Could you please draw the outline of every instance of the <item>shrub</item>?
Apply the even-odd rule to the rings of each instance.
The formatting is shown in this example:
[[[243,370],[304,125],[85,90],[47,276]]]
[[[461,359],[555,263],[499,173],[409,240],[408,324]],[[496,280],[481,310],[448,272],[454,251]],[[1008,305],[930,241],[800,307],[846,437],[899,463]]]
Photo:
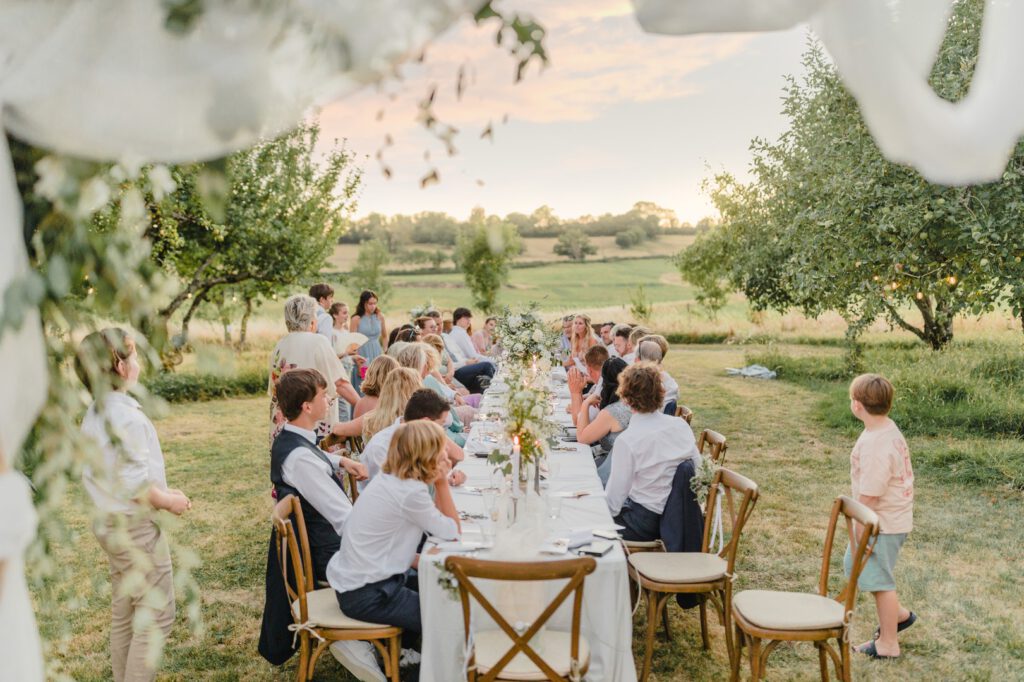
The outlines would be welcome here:
[[[145,386],[151,393],[160,397],[169,402],[181,402],[200,401],[265,393],[267,389],[268,377],[265,371],[248,370],[232,376],[209,374],[179,373],[161,373],[145,382]]]

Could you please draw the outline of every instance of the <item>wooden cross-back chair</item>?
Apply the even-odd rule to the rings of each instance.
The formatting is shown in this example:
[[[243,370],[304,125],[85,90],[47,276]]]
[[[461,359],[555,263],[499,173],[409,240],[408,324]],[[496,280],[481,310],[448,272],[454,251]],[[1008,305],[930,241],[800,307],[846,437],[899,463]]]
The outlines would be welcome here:
[[[333,452],[358,460],[363,448],[363,440],[361,436],[350,436],[344,437],[333,434],[329,434],[320,441],[319,447],[326,452]],[[343,484],[348,495],[353,503],[357,500],[359,493],[356,476],[348,472],[344,472]],[[339,445],[342,449],[340,451],[336,449]]]
[[[692,424],[693,412],[691,409],[684,405],[677,405],[675,412],[675,416],[684,419],[688,424]]]
[[[704,429],[699,436],[697,443],[698,450],[709,457],[716,466],[723,466],[727,449],[727,441],[726,437],[715,431],[708,429]],[[705,453],[705,446],[709,446],[709,451]]]
[[[486,682],[498,680],[580,680],[586,674],[590,660],[590,645],[579,633],[584,581],[596,568],[596,561],[589,557],[557,561],[523,562],[488,561],[459,556],[449,556],[445,562],[446,569],[452,572],[458,583],[467,643],[473,646],[467,666],[468,680]],[[504,581],[546,581],[568,579],[567,583],[525,631],[517,632],[480,591],[472,579]],[[570,594],[574,595],[570,631],[566,633],[542,628]],[[476,601],[501,629],[471,630],[472,601]],[[541,656],[530,644],[536,635],[547,658]]]
[[[773,650],[783,641],[811,641],[818,650],[821,680],[829,680],[828,658],[831,658],[840,679],[849,682],[852,675],[851,652],[849,639],[856,600],[857,582],[878,533],[878,517],[872,510],[846,496],[840,496],[833,502],[816,593],[803,593],[757,590],[744,590],[733,598],[733,617],[735,625],[736,649],[731,661],[731,680],[738,680],[743,647],[748,644],[752,680],[757,681],[763,676],[767,660]],[[847,582],[833,598],[828,595],[828,582],[833,545],[840,515],[845,518],[852,554],[851,570]],[[854,537],[854,524],[862,526],[859,541]],[[836,640],[838,651],[831,645],[830,640]],[[768,642],[762,649],[762,641]]]
[[[336,595],[332,588],[314,589],[310,550],[300,503],[296,496],[288,495],[274,506],[272,521],[277,534],[275,549],[290,602],[294,625],[300,644],[296,679],[301,682],[311,681],[317,661],[329,644],[334,641],[359,640],[370,641],[382,655],[386,674],[392,682],[399,682],[399,661],[401,629],[393,626],[363,622],[345,616],[338,605]],[[314,649],[312,638],[318,640]],[[290,564],[292,568],[290,576],[287,568]]]
[[[655,631],[659,616],[664,620],[666,636],[671,640],[666,609],[669,598],[680,593],[699,595],[699,612],[703,649],[710,649],[707,619],[707,604],[710,600],[717,612],[725,634],[726,647],[731,657],[733,650],[730,617],[732,602],[732,585],[735,578],[735,565],[741,533],[753,511],[759,495],[758,485],[752,480],[724,468],[718,468],[709,489],[701,552],[643,552],[630,554],[628,567],[631,578],[637,582],[648,603],[645,651],[640,680],[646,680],[651,670]],[[715,509],[720,503],[722,523],[721,522],[722,548],[716,552],[714,547]]]

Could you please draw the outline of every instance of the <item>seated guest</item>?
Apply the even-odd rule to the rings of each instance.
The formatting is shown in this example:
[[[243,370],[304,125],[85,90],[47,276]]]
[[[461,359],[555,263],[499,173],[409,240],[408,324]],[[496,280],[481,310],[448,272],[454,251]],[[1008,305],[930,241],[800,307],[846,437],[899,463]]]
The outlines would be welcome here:
[[[484,356],[491,356],[493,351],[494,343],[494,333],[497,323],[497,318],[493,317],[487,317],[483,328],[475,332],[471,337],[474,346],[478,353]]]
[[[482,398],[481,394],[472,394],[460,383],[454,377],[455,364],[445,345],[443,338],[437,334],[427,334],[421,339],[437,351],[441,360],[435,376],[452,389],[461,397],[464,403],[474,408],[479,408]]]
[[[491,360],[479,354],[473,345],[468,332],[472,319],[472,314],[469,309],[460,307],[453,312],[453,325],[447,340],[446,345],[456,363],[455,378],[472,393],[482,393],[486,385],[494,375],[495,367]]]
[[[437,366],[438,360],[436,352],[432,347],[422,343],[409,343],[399,352],[397,359],[402,366],[415,370],[419,374],[423,387],[433,390],[441,397],[447,401],[452,402],[458,397],[455,392],[431,375],[431,368]],[[465,444],[465,426],[461,417],[453,410],[449,415],[449,423],[445,425],[449,437],[461,447]],[[471,419],[475,411],[469,408],[473,412],[469,415]]]
[[[396,428],[382,470],[366,487],[349,517],[340,549],[330,561],[327,572],[329,584],[336,591],[339,607],[348,617],[368,622],[397,626],[403,629],[403,647],[415,648],[422,632],[418,579],[408,571],[418,565],[417,550],[424,532],[443,540],[457,540],[460,533],[459,518],[448,482],[450,464],[445,452],[448,441],[441,427],[427,420],[417,420]],[[363,671],[360,679],[384,679],[374,656],[360,654]],[[433,501],[428,488],[431,483],[436,486]]]
[[[593,396],[599,397],[601,389],[601,372],[605,362],[609,359],[609,354],[602,344],[595,344],[583,356],[585,373],[574,367],[567,370],[567,374],[570,397],[570,405],[566,408],[575,423],[582,404],[586,398]],[[594,402],[590,411],[590,419],[596,418],[598,410]],[[586,384],[590,384],[590,389],[586,390]]]
[[[585,371],[583,356],[592,346],[600,344],[593,332],[589,316],[582,314],[577,314],[573,320],[570,341],[569,356],[564,363],[566,368],[577,367],[581,372]]]
[[[652,334],[652,333],[648,328],[641,326],[636,326],[631,329],[629,340],[629,346],[633,354],[632,359],[627,360],[631,364],[637,361],[636,354],[639,347],[639,341],[643,338]]]
[[[353,343],[344,348],[340,346],[341,336],[348,333],[349,319],[349,310],[347,304],[343,302],[334,302],[328,310],[333,322],[330,338],[332,346],[342,363],[346,376],[350,377],[355,373],[366,363],[366,359],[358,354],[359,345]],[[339,400],[339,420],[344,421],[351,419],[353,406],[344,400]]]
[[[661,363],[668,349],[667,339],[659,335],[650,335],[642,338],[638,344],[637,361],[650,362],[659,368],[665,393],[665,400],[663,408],[671,403],[677,403],[679,396],[679,385],[669,373],[661,368]]]
[[[612,331],[613,343],[617,355],[630,364],[635,360],[635,348],[631,345],[629,339],[633,328],[629,325],[621,324],[615,326]]]
[[[364,443],[369,441],[376,433],[390,425],[401,416],[408,400],[416,389],[421,388],[421,381],[418,373],[410,368],[399,367],[388,374],[381,387],[379,401],[375,409],[369,412],[363,417],[362,432]]]
[[[285,373],[277,382],[277,396],[280,407],[287,421],[272,445],[270,475],[277,500],[295,494],[301,504],[310,546],[311,567],[314,580],[325,581],[327,564],[339,547],[343,526],[353,508],[337,474],[342,467],[362,481],[367,478],[366,467],[348,458],[323,452],[316,445],[315,425],[323,419],[328,408],[326,393],[327,382],[319,372],[313,369],[296,369]],[[272,663],[280,665],[293,654],[293,635],[287,628],[293,622],[290,611],[290,601],[282,583],[275,545],[277,541],[276,531],[272,533],[266,573],[266,599],[259,645],[259,652]]]
[[[400,366],[394,358],[382,354],[369,363],[361,388],[364,395],[355,405],[353,417],[358,418],[375,408],[378,402],[380,389],[384,379],[390,372]]]
[[[632,414],[631,410],[617,395],[620,374],[629,366],[620,358],[610,358],[603,365],[601,387],[598,395],[587,398],[579,410],[576,423],[578,442],[590,445],[599,443],[601,451],[596,461],[602,485],[607,484],[611,468],[611,454],[616,439],[629,425]],[[595,418],[591,420],[591,407],[600,408]]]
[[[600,339],[609,353],[611,357],[618,357],[618,353],[615,348],[613,341],[613,330],[615,326],[614,322],[604,322],[600,328]]]
[[[562,333],[560,337],[560,349],[563,360],[569,357],[569,353],[571,346],[571,341],[573,322],[575,318],[575,314],[569,314],[562,317]]]
[[[693,459],[696,465],[700,457],[692,431],[685,421],[661,412],[664,395],[659,369],[646,363],[637,363],[619,374],[619,397],[633,412],[629,425],[616,439],[611,454],[611,469],[606,488],[606,502],[615,522],[625,527],[621,534],[625,540],[650,541],[658,538],[660,518],[670,492],[675,470],[685,459]]]
[[[431,389],[422,388],[416,390],[407,402],[402,418],[380,431],[367,443],[362,455],[362,461],[366,464],[369,480],[373,479],[381,470],[385,462],[393,435],[400,425],[422,419],[432,421],[444,427],[449,414],[449,404]],[[453,467],[465,458],[461,448],[449,439],[444,448]],[[449,482],[453,485],[460,485],[465,479],[465,473],[453,469],[449,477]]]
[[[440,334],[440,323],[438,319],[429,315],[425,315],[415,320],[415,324],[421,333],[421,337],[430,334]]]
[[[344,399],[354,406],[359,399],[342,364],[327,337],[317,334],[317,312],[320,308],[315,300],[309,296],[297,295],[289,298],[284,305],[285,324],[289,333],[277,343],[270,356],[268,390],[270,398],[270,443],[284,424],[284,419],[278,406],[274,390],[276,380],[288,371],[301,368],[316,369],[328,382],[327,395],[331,406],[323,421],[317,425],[318,436],[325,436],[336,426],[339,419],[338,399]]]

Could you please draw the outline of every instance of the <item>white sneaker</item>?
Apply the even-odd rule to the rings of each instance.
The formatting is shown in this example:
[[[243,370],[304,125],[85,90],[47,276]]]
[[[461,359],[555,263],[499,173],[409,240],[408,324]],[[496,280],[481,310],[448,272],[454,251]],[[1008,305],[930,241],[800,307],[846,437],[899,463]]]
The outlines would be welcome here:
[[[421,654],[414,649],[402,648],[398,666],[403,667],[419,664],[421,660]]]
[[[373,647],[369,642],[354,640],[333,642],[329,647],[333,656],[350,672],[361,682],[388,682],[377,661]]]

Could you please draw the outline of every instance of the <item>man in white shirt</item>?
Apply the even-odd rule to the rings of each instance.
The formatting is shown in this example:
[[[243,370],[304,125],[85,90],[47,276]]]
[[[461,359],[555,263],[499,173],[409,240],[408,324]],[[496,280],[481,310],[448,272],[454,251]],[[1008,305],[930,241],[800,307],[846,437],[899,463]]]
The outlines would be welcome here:
[[[651,335],[640,340],[637,353],[637,362],[651,362],[659,368],[665,393],[663,408],[678,404],[679,392],[679,385],[669,373],[661,368],[661,363],[667,350],[667,341],[659,335]],[[674,414],[674,408],[670,413]]]
[[[613,345],[619,357],[620,357],[629,364],[633,363],[635,359],[635,350],[633,346],[630,342],[630,335],[633,329],[629,325],[621,324],[615,326],[612,331],[612,337]]]
[[[318,283],[311,286],[309,290],[309,296],[316,300],[319,305],[319,309],[317,312],[317,325],[316,332],[332,341],[333,319],[329,312],[333,302],[334,289],[327,283]]]
[[[666,415],[661,411],[664,392],[658,368],[644,363],[630,366],[619,375],[621,399],[634,411],[627,428],[617,438],[611,453],[611,470],[606,489],[606,502],[615,522],[625,527],[620,536],[627,540],[648,541],[658,539],[660,535],[660,521],[671,487],[676,468],[688,458],[698,462],[700,457],[692,431],[684,420]]]
[[[445,339],[446,346],[455,364],[455,378],[472,393],[482,393],[490,379],[494,375],[495,367],[492,361],[478,353],[467,331],[471,324],[472,314],[467,308],[459,307],[453,313],[453,327]]]
[[[586,351],[583,358],[583,363],[586,369],[586,374],[574,367],[567,370],[568,385],[570,390],[570,404],[566,409],[572,416],[574,424],[584,401],[593,396],[599,396],[603,385],[601,375],[604,364],[609,358],[609,354],[603,345],[596,344]],[[589,410],[590,419],[595,419],[600,408],[595,404],[591,404]],[[587,383],[591,384],[590,390],[583,394],[583,389]]]

